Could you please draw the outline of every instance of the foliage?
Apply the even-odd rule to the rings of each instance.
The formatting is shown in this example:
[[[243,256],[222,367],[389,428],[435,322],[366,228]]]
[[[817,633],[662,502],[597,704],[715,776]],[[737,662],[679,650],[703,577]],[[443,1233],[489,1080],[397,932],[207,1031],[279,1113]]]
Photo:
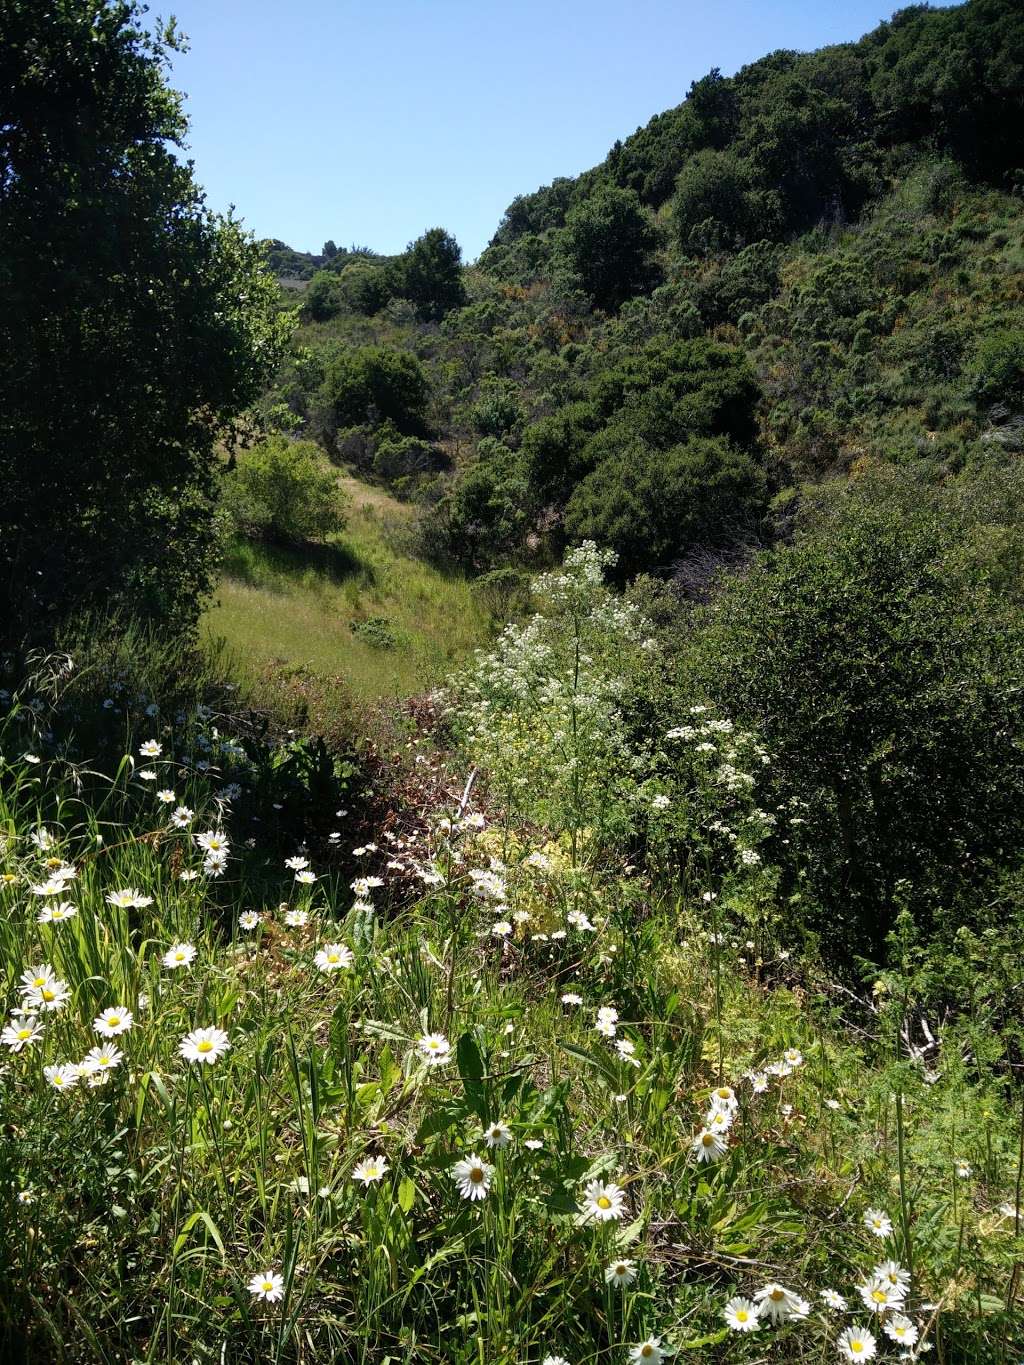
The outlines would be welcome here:
[[[777,794],[800,813],[800,835],[773,849],[773,857],[785,868],[803,918],[845,957],[854,931],[859,952],[878,952],[900,906],[909,906],[925,928],[941,909],[956,903],[964,916],[1001,860],[1020,841],[1023,775],[1019,678],[1024,640],[1021,612],[1000,595],[993,576],[1007,548],[956,489],[943,493],[883,480],[873,496],[850,492],[798,542],[765,554],[729,583],[705,615],[682,662],[693,691],[727,704],[735,718],[759,729],[776,756]],[[1018,491],[1004,507],[1019,506]]]
[[[408,247],[401,264],[401,286],[397,291],[412,302],[421,321],[439,321],[466,301],[462,279],[461,250],[454,237],[441,227],[430,229]]]
[[[301,546],[307,542],[324,541],[345,528],[347,500],[338,483],[336,472],[327,466],[318,447],[312,442],[291,440],[282,435],[270,437],[242,455],[235,470],[225,476],[225,507],[235,533],[265,538],[281,544]]]
[[[635,294],[648,291],[658,279],[654,258],[657,236],[653,222],[634,192],[604,186],[591,197],[574,207],[566,217],[563,246],[570,265],[580,278],[583,289],[598,307],[611,310]]]
[[[415,355],[379,346],[341,347],[329,356],[316,401],[318,426],[325,439],[333,445],[339,430],[368,423],[372,426],[387,421],[402,435],[417,436],[425,434],[429,381]]]
[[[174,155],[187,130],[180,99],[165,83],[166,65],[179,43],[172,29],[149,35],[139,6],[114,0],[75,0],[55,6],[12,0],[0,18],[0,88],[4,89],[0,159],[0,286],[4,301],[0,326],[0,481],[4,487],[0,551],[0,615],[7,638],[52,636],[61,618],[94,606],[108,613],[123,607],[183,630],[193,626],[211,582],[216,551],[214,442],[226,423],[259,395],[288,329],[287,314],[275,315],[276,287],[263,269],[261,248],[233,221],[209,212],[188,164]]]
[[[766,481],[763,471],[746,455],[721,438],[697,437],[662,452],[636,439],[605,459],[577,485],[566,507],[566,531],[572,541],[593,540],[616,551],[619,573],[629,577],[652,566],[665,565],[694,545],[730,544],[756,535],[766,504]]]

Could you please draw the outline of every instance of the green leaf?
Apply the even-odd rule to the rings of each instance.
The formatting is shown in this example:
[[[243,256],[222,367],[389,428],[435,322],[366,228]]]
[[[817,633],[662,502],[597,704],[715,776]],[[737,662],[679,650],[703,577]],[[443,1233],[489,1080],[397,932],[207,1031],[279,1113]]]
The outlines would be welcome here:
[[[414,1204],[416,1191],[414,1182],[406,1176],[399,1184],[397,1199],[399,1207],[404,1214],[408,1214]]]

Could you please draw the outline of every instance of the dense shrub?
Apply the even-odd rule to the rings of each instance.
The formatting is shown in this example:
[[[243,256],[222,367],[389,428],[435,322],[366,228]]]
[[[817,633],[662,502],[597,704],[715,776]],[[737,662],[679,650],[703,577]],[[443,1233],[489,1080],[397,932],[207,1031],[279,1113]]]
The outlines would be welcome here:
[[[316,402],[319,429],[332,447],[339,430],[368,423],[373,426],[387,420],[403,435],[424,435],[430,386],[422,366],[413,354],[380,346],[341,347],[328,361]]]
[[[563,238],[564,251],[584,290],[599,308],[614,309],[635,294],[649,290],[657,280],[657,269],[654,257],[657,235],[653,220],[634,192],[605,185],[568,213]]]
[[[1024,660],[1024,617],[994,590],[993,527],[979,528],[969,498],[886,482],[878,497],[847,495],[807,538],[759,557],[747,571],[727,581],[721,597],[704,613],[685,658],[685,674],[696,691],[727,704],[738,721],[758,728],[778,758],[774,781],[783,804],[801,817],[801,836],[775,850],[803,904],[801,912],[842,957],[878,952],[900,906],[907,903],[926,925],[939,909],[972,892],[979,897],[988,871],[1017,850],[1024,827],[1024,700],[1019,683]]]
[[[577,487],[567,505],[565,523],[567,535],[574,541],[592,540],[617,552],[619,576],[630,576],[650,567],[666,565],[696,544],[715,546],[756,535],[766,506],[766,478],[752,459],[721,438],[696,437],[668,450],[657,450],[636,439],[602,462]]]
[[[344,529],[347,500],[338,483],[336,472],[326,464],[317,446],[309,441],[293,441],[282,435],[273,436],[242,455],[235,470],[225,476],[225,506],[234,529],[242,534],[259,537],[283,544],[301,544],[311,541],[321,541]]]

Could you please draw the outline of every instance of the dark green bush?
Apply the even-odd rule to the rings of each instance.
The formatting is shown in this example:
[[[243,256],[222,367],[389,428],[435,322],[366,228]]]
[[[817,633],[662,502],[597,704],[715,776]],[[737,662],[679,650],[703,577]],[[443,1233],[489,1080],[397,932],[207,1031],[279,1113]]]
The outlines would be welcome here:
[[[321,541],[345,528],[347,500],[338,483],[337,475],[312,441],[293,441],[283,435],[275,435],[240,456],[237,468],[224,476],[224,505],[235,532],[289,545]]]
[[[703,613],[684,657],[684,674],[693,692],[716,701],[737,723],[757,728],[774,754],[773,785],[786,819],[775,852],[795,896],[794,912],[827,940],[838,958],[879,953],[899,906],[907,904],[925,927],[940,910],[972,897],[975,910],[983,903],[985,878],[1019,848],[1024,829],[1024,616],[996,590],[998,567],[1008,553],[990,519],[1005,518],[1002,536],[1019,542],[1020,495],[976,502],[968,491],[937,491],[887,478],[877,487],[843,494],[798,543],[761,555],[747,571],[728,580],[719,599]]]

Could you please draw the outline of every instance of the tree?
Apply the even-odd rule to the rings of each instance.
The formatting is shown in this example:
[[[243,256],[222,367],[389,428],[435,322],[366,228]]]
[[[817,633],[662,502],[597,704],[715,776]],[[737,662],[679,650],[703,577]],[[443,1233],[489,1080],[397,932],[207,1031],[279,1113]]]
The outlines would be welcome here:
[[[336,315],[340,308],[340,293],[338,276],[330,272],[321,270],[314,275],[306,292],[303,302],[303,312],[313,321],[325,321]]]
[[[262,266],[262,250],[233,220],[209,212],[188,163],[175,157],[187,128],[179,96],[165,84],[165,65],[179,44],[172,28],[149,35],[135,0],[6,0],[0,11],[0,522],[0,620],[8,637],[45,639],[75,610],[130,611],[188,629],[196,620],[215,565],[216,439],[230,420],[256,398],[280,353],[289,320],[276,314],[276,286]]]
[[[461,249],[453,236],[439,226],[429,230],[409,246],[402,261],[402,285],[397,291],[412,302],[421,321],[439,321],[449,312],[462,306],[466,301],[462,278]]]
[[[712,248],[743,243],[751,227],[751,214],[748,196],[751,182],[748,168],[731,152],[706,149],[689,159],[679,173],[672,202],[673,221],[678,242],[684,252],[702,252]]]
[[[628,298],[651,289],[658,280],[654,254],[658,240],[654,221],[634,191],[603,184],[568,213],[562,239],[563,248],[571,267],[579,277],[584,289],[597,307],[615,310]]]
[[[666,565],[695,545],[718,546],[748,537],[757,530],[766,507],[766,479],[760,467],[722,438],[695,438],[666,451],[655,450],[636,438],[602,461],[576,488],[566,507],[565,530],[573,542],[591,540],[618,553],[617,573],[624,578],[650,568]]]
[[[275,435],[241,456],[235,471],[225,479],[225,505],[235,529],[241,533],[288,545],[300,545],[312,541],[321,541],[345,528],[347,500],[338,483],[337,472],[326,464],[318,447],[310,441],[293,441],[282,435]]]
[[[328,260],[332,260],[338,253],[338,249],[336,244],[333,239],[328,239],[323,246],[321,254]]]
[[[330,443],[339,430],[364,425],[376,426],[389,420],[400,434],[413,436],[425,434],[429,384],[419,360],[411,353],[375,346],[341,347],[328,363],[318,398],[319,426]]]

